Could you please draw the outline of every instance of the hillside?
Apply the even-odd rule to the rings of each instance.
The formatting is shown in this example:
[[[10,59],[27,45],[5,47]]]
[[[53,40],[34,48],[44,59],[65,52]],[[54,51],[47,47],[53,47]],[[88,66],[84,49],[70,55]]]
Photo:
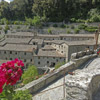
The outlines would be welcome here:
[[[5,2],[1,2],[0,5],[0,19],[5,18],[9,20],[18,20],[25,21],[26,18],[33,18],[35,16],[39,16],[42,20],[56,22],[63,22],[61,21],[69,22],[67,21],[76,22],[81,22],[85,20],[89,21],[90,22],[96,22],[100,21],[100,0],[14,0],[14,1],[9,4],[10,3]]]

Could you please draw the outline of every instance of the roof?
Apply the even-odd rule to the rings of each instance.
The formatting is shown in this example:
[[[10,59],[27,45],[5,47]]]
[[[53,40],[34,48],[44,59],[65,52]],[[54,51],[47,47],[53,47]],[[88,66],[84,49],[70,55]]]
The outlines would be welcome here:
[[[33,38],[7,38],[5,39],[6,43],[13,43],[24,44],[28,44],[31,40]]]
[[[44,37],[54,37],[52,38],[57,37],[94,37],[96,35],[94,34],[62,34],[54,35],[42,34],[37,34],[37,36]]]
[[[96,35],[94,34],[60,34],[61,37],[67,36],[68,37],[94,37]]]
[[[15,36],[33,36],[35,35],[31,32],[17,32],[15,33],[10,33],[5,36],[8,36],[10,35]]]
[[[69,41],[59,40],[55,40],[53,41],[51,42],[55,44],[59,44],[59,45],[64,43],[68,45],[95,45],[95,41],[94,40],[90,40],[78,41]]]
[[[45,45],[43,49],[42,47],[42,50],[57,50],[54,48],[50,45]]]
[[[32,39],[30,43],[31,44],[33,44],[33,42],[37,42],[38,44],[42,44],[44,40],[42,39]]]
[[[37,55],[37,56],[48,57],[61,57],[65,58],[66,56],[62,54],[57,52],[58,51],[52,50],[54,51],[45,51],[41,49],[40,49]]]
[[[16,44],[7,44],[2,47],[0,47],[0,51],[1,50],[5,51],[3,50],[8,51],[19,51],[28,52],[32,52],[33,50],[37,48],[37,46],[30,45]]]
[[[51,38],[57,37],[58,39],[59,35],[55,35],[45,34],[37,34],[38,37],[50,37],[48,38],[52,37]]]
[[[2,46],[6,44],[6,41],[4,40],[0,42],[0,46]]]

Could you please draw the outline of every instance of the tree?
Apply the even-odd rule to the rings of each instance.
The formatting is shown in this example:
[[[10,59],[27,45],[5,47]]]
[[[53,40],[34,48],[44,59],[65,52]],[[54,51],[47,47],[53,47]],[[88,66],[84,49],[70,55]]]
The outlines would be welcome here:
[[[10,14],[11,14],[9,6],[9,3],[3,1],[3,2],[0,3],[0,18],[5,18],[10,19]]]

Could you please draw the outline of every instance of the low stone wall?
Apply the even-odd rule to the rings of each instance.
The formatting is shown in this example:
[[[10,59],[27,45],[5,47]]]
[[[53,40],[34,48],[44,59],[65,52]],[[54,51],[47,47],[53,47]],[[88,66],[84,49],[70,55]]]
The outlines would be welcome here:
[[[95,51],[89,50],[91,51],[88,50],[86,51],[82,51],[75,53],[74,52],[71,56],[71,61],[75,62],[75,65],[76,67],[81,65],[85,62],[92,58],[93,58],[93,53],[96,58],[97,54],[95,54]]]
[[[93,96],[95,95],[98,90],[99,88],[100,90],[100,58],[96,58],[98,59],[94,59],[88,66],[83,69],[76,70],[74,71],[74,75],[69,75],[67,76],[66,85],[66,100],[93,100]]]
[[[84,63],[88,60],[97,56],[96,54],[90,53],[90,50],[88,53],[89,54],[91,55],[87,55],[87,53],[86,54],[82,53],[84,52],[78,53],[78,56],[80,54],[81,55],[81,53],[84,54],[84,56],[79,56],[77,60],[74,56],[74,59],[72,56],[73,60],[72,58],[71,61],[62,66],[58,69],[53,71],[54,72],[51,72],[44,76],[36,80],[31,82],[28,84],[27,84],[23,87],[19,89],[16,90],[23,90],[27,89],[31,92],[29,93],[33,93],[32,94],[43,88],[52,82],[56,80],[60,77],[64,75],[64,73],[67,73],[75,69],[80,66],[80,65]]]
[[[100,88],[100,74],[93,76],[88,88],[88,93],[87,91],[88,99],[91,100],[92,100],[93,97],[97,92]]]
[[[78,85],[76,81],[76,83],[72,82],[70,82],[66,83],[66,100],[93,100],[93,96],[95,95],[98,90],[99,88],[100,90],[100,74],[96,75],[95,75],[92,77],[91,78],[90,80],[92,80],[88,83],[87,81],[87,85],[85,87],[81,86],[79,86],[79,83]],[[85,85],[84,82],[83,84]]]

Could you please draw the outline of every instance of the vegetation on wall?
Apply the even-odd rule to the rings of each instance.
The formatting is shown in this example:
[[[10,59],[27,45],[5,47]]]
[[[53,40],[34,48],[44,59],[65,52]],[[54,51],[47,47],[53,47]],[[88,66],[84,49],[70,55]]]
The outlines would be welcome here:
[[[33,65],[28,66],[28,69],[23,73],[22,77],[22,81],[25,85],[26,84],[34,80],[35,80],[38,75],[37,67]]]
[[[61,67],[61,66],[65,64],[65,62],[60,62],[55,65],[55,69],[57,69]]]

